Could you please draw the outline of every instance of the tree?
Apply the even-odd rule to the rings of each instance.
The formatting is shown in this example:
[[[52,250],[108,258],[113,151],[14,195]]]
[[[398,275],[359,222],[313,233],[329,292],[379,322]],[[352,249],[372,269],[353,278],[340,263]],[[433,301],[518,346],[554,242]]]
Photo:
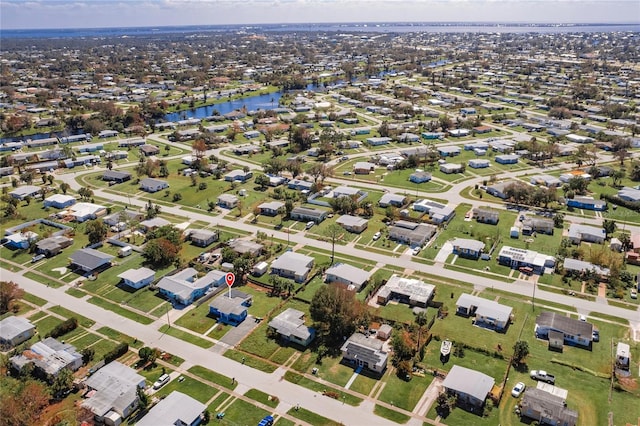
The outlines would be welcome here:
[[[325,235],[330,238],[332,245],[331,260],[331,264],[333,264],[335,257],[335,245],[336,239],[344,233],[344,229],[339,225],[335,223],[331,223],[333,224],[328,225],[324,232]]]
[[[328,346],[342,343],[344,338],[350,336],[360,325],[364,326],[369,324],[369,314],[364,303],[356,299],[354,293],[344,288],[333,285],[327,285],[322,287],[315,293],[310,305],[310,315],[315,323],[315,327],[318,332],[321,341],[326,342]]]
[[[87,364],[93,360],[95,354],[95,350],[93,348],[87,347],[88,348],[84,348],[81,352],[83,360],[83,364]]]
[[[108,230],[107,226],[102,219],[96,219],[88,222],[85,230],[85,234],[87,235],[90,244],[95,244],[100,242],[104,240],[107,234]]]
[[[19,382],[13,379],[6,377],[0,378],[0,388],[4,390],[0,395],[0,407],[2,407],[2,418],[0,421],[1,425],[12,426],[34,425],[38,423],[38,419],[45,409],[49,404],[49,392],[46,386],[41,382],[34,380],[28,380],[25,382]]]
[[[148,407],[149,403],[148,395],[146,394],[142,388],[138,387],[136,387],[136,391],[139,403],[140,408],[144,410]]]
[[[60,185],[60,190],[64,193],[62,194],[66,194],[69,189],[70,189],[70,185],[68,183],[64,182],[63,181]]]
[[[415,318],[415,322],[418,326],[418,333],[417,350],[420,350],[420,341],[422,329],[427,323],[428,322],[428,318],[426,312],[422,311],[421,311],[416,314]]]
[[[180,248],[165,238],[158,238],[147,242],[143,250],[142,254],[145,258],[147,262],[156,267],[161,268],[171,265],[179,256]]]
[[[24,295],[24,291],[15,283],[11,281],[0,281],[0,315],[8,312],[11,307],[13,301],[19,299]]]
[[[80,195],[81,199],[86,201],[87,200],[92,199],[90,198],[94,196],[93,191],[88,188],[84,187],[83,187],[78,190],[78,195]]]
[[[270,181],[269,177],[264,174],[260,174],[255,177],[255,183],[260,186],[261,190],[265,190],[268,185],[269,185]]]
[[[617,226],[615,221],[609,219],[605,219],[602,225],[605,231],[605,235],[607,240],[609,239],[612,234],[616,231]]]
[[[72,371],[66,368],[64,368],[58,372],[53,381],[51,387],[51,392],[54,397],[61,397],[69,390],[70,390],[73,384],[74,378]]]
[[[151,364],[155,363],[156,357],[156,350],[146,346],[141,348],[138,352],[140,359],[144,365]]]
[[[611,175],[613,188],[614,187],[618,187],[620,182],[625,176],[625,171],[620,169],[618,169],[613,171]]]
[[[513,349],[514,353],[513,354],[513,361],[514,365],[520,365],[524,359],[528,356],[529,352],[529,347],[527,341],[518,341],[514,344]]]

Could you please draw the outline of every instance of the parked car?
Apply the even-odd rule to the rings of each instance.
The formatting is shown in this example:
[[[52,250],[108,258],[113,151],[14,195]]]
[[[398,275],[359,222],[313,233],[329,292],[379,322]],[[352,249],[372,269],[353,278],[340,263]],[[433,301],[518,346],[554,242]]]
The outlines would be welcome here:
[[[159,389],[169,382],[170,380],[170,376],[167,374],[162,374],[158,379],[153,385],[153,389]]]
[[[630,297],[633,299],[637,299],[638,295],[638,293],[636,289],[631,289],[630,292]]]
[[[526,385],[522,382],[518,382],[513,388],[511,392],[512,396],[516,398],[518,398],[524,391],[526,387]]]
[[[33,256],[31,260],[31,263],[35,263],[45,258],[46,256],[43,254],[40,254]]]
[[[305,227],[306,230],[307,228],[307,230],[314,226],[315,222],[311,221],[307,222],[307,223]]]
[[[372,238],[374,241],[378,240],[381,236],[381,231],[380,233],[379,231],[375,233]]]
[[[274,422],[274,420],[273,416],[269,415],[265,417],[258,423],[258,426],[272,426]]]
[[[543,370],[531,370],[530,372],[530,376],[532,379],[541,381],[546,382],[550,384],[555,384],[555,376],[550,374]]]
[[[592,332],[592,338],[593,342],[599,342],[600,335],[599,334],[599,330],[595,328],[594,328]]]

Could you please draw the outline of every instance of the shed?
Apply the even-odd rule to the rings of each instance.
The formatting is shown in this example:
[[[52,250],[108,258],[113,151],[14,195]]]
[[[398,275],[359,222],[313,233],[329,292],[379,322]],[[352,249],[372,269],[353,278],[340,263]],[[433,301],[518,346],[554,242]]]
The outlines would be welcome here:
[[[267,272],[269,266],[267,262],[263,261],[255,265],[252,269],[252,275],[257,276],[261,276]]]
[[[510,237],[513,238],[519,238],[519,234],[520,232],[519,228],[514,226],[510,228]]]
[[[393,329],[390,325],[386,324],[382,324],[384,325],[381,325],[377,332],[377,337],[382,340],[388,340],[391,336],[392,331]]]

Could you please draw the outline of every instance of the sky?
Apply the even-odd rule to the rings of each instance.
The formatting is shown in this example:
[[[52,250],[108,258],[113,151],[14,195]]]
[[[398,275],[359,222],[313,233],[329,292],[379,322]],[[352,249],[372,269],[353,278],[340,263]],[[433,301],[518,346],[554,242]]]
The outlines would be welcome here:
[[[0,0],[0,29],[87,28],[114,27],[145,27],[149,26],[293,23],[384,22],[519,22],[544,23],[640,23],[640,0],[634,0],[283,0],[41,0]]]

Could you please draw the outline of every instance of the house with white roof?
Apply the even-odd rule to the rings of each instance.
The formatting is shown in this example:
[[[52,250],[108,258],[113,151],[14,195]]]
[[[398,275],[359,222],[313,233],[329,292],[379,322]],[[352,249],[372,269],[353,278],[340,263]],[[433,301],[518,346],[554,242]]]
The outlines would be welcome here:
[[[570,241],[574,244],[579,244],[582,242],[588,242],[600,244],[604,242],[606,234],[604,229],[587,225],[573,223],[570,226],[568,232],[568,237]]]
[[[454,365],[451,369],[441,384],[447,393],[456,395],[459,402],[479,408],[483,406],[488,395],[495,384],[495,379],[483,373],[457,365]]]
[[[141,288],[148,285],[152,283],[155,278],[155,272],[151,269],[145,267],[141,267],[136,269],[129,269],[119,274],[118,276],[122,281],[126,285],[132,288],[137,289]]]
[[[103,422],[109,426],[116,426],[139,406],[138,389],[145,389],[145,378],[139,374],[132,368],[117,361],[113,361],[99,369],[86,379],[84,383],[89,390],[88,397],[82,403],[82,407],[91,411],[99,422]]]
[[[546,268],[555,268],[555,257],[543,254],[530,250],[511,247],[504,245],[501,249],[498,255],[498,263],[527,273],[534,273],[539,275],[543,275]]]
[[[335,263],[325,271],[325,283],[335,283],[343,286],[350,290],[358,292],[366,285],[371,275],[371,273],[362,269],[343,263]]]
[[[348,215],[341,215],[336,221],[337,224],[341,226],[346,230],[353,233],[360,233],[367,229],[368,225],[368,220],[364,218],[356,216]]]
[[[430,220],[434,223],[438,224],[442,223],[447,222],[452,219],[455,214],[455,210],[451,207],[441,203],[432,200],[426,199],[422,199],[415,202],[412,207],[414,211],[423,212],[428,213]]]
[[[39,186],[29,185],[24,185],[16,188],[8,193],[11,197],[19,200],[23,200],[29,197],[33,197],[39,194],[41,189]]]
[[[219,286],[225,282],[225,273],[221,271],[215,270],[210,271],[204,276],[198,278],[198,272],[193,268],[187,268],[173,275],[164,277],[158,282],[157,287],[160,293],[176,303],[182,305],[190,305],[192,302],[201,297],[211,288]]]
[[[407,198],[405,195],[399,194],[390,193],[386,193],[382,195],[379,201],[379,206],[382,207],[394,206],[395,207],[401,207],[407,202]]]
[[[640,202],[640,189],[628,187],[624,187],[620,190],[619,190],[617,195],[620,199],[631,202]]]
[[[453,253],[461,257],[473,259],[478,259],[484,250],[485,244],[481,241],[471,239],[459,238],[454,238],[451,242],[453,249]]]
[[[154,193],[164,189],[169,188],[168,182],[164,180],[151,178],[147,178],[140,180],[139,185],[142,190],[150,193]]]
[[[78,353],[75,347],[69,344],[63,343],[51,337],[48,337],[43,340],[35,343],[28,349],[10,358],[10,362],[13,369],[20,372],[24,366],[28,364],[33,364],[35,369],[39,371],[44,377],[51,378],[55,378],[62,369],[67,369],[75,371],[82,366],[83,360],[82,355]]]
[[[377,294],[377,304],[385,305],[390,300],[396,300],[401,303],[405,303],[411,306],[416,306],[426,308],[429,302],[433,298],[435,291],[435,285],[428,284],[421,280],[401,277],[394,273],[385,284],[379,290]]]
[[[356,369],[361,368],[365,368],[375,373],[382,374],[386,369],[388,358],[388,353],[383,350],[383,342],[373,337],[368,337],[360,333],[354,333],[343,345],[341,348],[343,359],[353,365]]]
[[[71,205],[67,210],[62,211],[57,214],[58,217],[67,217],[76,222],[81,223],[90,220],[96,219],[107,214],[107,208],[104,206],[92,203],[80,202]]]
[[[150,409],[146,415],[135,424],[138,426],[156,426],[165,425],[196,426],[200,424],[202,420],[202,415],[208,406],[187,395],[177,391],[173,391],[166,397]]]
[[[3,350],[16,346],[30,339],[35,333],[35,326],[28,320],[26,318],[13,316],[9,316],[0,321],[0,348]]]
[[[314,263],[314,259],[312,257],[293,252],[294,251],[287,251],[274,260],[271,265],[271,273],[285,278],[289,278],[293,279],[297,282],[304,282],[307,278],[309,273],[313,267]]]
[[[311,343],[315,337],[315,329],[305,325],[305,314],[301,311],[292,308],[288,308],[272,319],[268,324],[269,329],[278,334],[280,338],[287,342],[291,342],[306,347]]]
[[[468,317],[474,317],[474,324],[483,327],[485,327],[499,331],[505,331],[510,322],[512,313],[512,308],[508,306],[500,304],[494,301],[464,293],[461,294],[456,303],[456,314]]]
[[[45,208],[48,207],[52,207],[60,209],[68,207],[76,203],[76,198],[70,195],[60,194],[53,194],[43,200],[43,204]]]

